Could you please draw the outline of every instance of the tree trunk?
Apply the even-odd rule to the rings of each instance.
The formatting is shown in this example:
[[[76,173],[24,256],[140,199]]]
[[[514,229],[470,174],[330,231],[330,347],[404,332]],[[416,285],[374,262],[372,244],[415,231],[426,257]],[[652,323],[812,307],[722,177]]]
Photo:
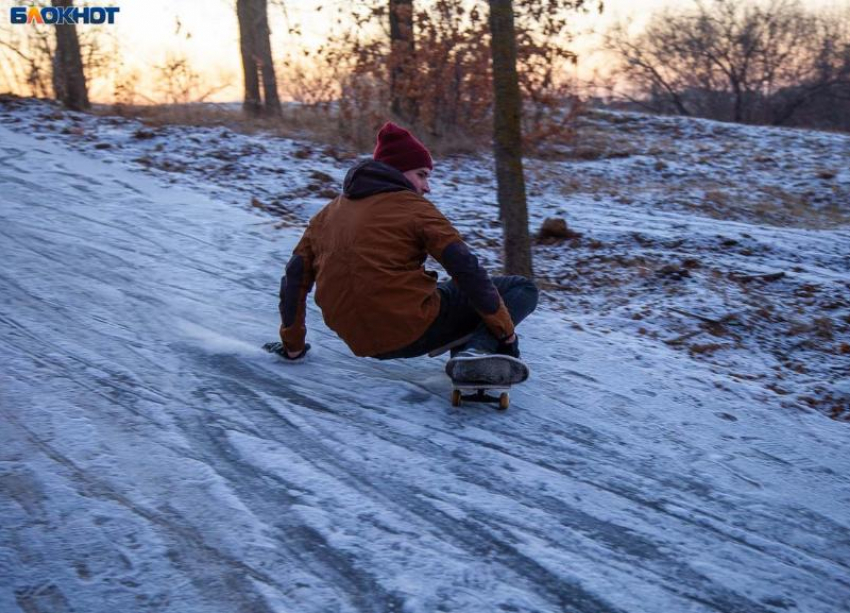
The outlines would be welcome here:
[[[414,72],[414,65],[415,43],[413,31],[413,0],[389,0],[390,38],[391,43],[390,58],[390,88],[391,110],[397,116],[407,120],[415,120],[417,113],[416,105],[413,99],[412,79]]]
[[[264,114],[268,116],[280,116],[282,111],[277,88],[277,83],[270,43],[270,30],[268,22],[267,0],[256,0],[257,6],[257,14],[256,31],[258,35],[257,40],[257,54],[260,59],[260,65],[265,103]]]
[[[281,114],[281,107],[277,89],[277,85],[270,44],[270,33],[267,16],[267,0],[237,0],[237,15],[239,23],[241,52],[245,87],[244,91],[243,110],[250,116],[276,116]]]
[[[262,103],[259,86],[259,76],[254,52],[255,46],[255,32],[252,26],[253,20],[252,0],[237,0],[237,13],[240,35],[240,48],[244,79],[243,111],[250,116],[257,116],[261,115]]]
[[[53,85],[55,97],[67,107],[74,110],[84,110],[90,108],[84,71],[79,42],[75,24],[55,25],[56,37],[56,50],[53,60]],[[73,0],[52,0],[52,7],[68,7],[73,5]]]
[[[491,48],[493,67],[494,105],[494,151],[497,180],[497,192],[504,237],[504,253],[505,273],[521,275],[531,278],[533,274],[528,225],[528,216],[522,158],[521,115],[521,100],[516,63],[517,57],[512,0],[489,0],[490,10]]]

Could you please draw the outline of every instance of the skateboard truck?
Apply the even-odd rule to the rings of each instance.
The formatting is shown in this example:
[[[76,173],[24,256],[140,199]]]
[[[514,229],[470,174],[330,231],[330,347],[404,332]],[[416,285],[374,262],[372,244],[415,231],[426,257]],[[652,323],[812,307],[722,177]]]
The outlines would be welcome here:
[[[462,401],[475,402],[482,402],[497,403],[499,410],[505,410],[509,407],[510,401],[509,392],[510,386],[476,383],[453,382],[452,399],[452,406],[457,407],[461,405]],[[488,394],[487,391],[498,392],[498,396]],[[463,392],[473,392],[465,394]]]

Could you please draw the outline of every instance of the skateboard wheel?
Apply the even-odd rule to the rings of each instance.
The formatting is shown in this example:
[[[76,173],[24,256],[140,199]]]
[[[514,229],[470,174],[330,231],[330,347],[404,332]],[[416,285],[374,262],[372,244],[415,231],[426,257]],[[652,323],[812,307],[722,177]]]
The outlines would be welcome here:
[[[451,402],[454,407],[460,406],[461,402],[461,390],[456,389],[452,391],[452,395]]]
[[[509,406],[510,401],[508,392],[501,392],[499,399],[499,410],[506,410]]]

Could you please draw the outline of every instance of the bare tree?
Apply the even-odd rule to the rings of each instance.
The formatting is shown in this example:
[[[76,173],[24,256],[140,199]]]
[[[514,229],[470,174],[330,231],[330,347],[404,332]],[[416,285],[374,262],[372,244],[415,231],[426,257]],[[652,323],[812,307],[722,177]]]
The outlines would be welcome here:
[[[515,274],[533,278],[533,273],[528,224],[528,214],[522,157],[522,141],[521,122],[522,106],[517,69],[517,53],[512,0],[489,0],[494,100],[494,151],[496,170],[498,199],[504,235],[504,267],[506,274]]]
[[[56,46],[53,58],[53,76],[52,80],[55,97],[67,107],[74,110],[84,110],[90,108],[87,87],[79,41],[75,24],[55,25],[56,39]],[[73,5],[73,0],[52,0],[52,7],[69,7]]]
[[[14,25],[0,24],[0,65],[3,71],[3,79],[9,91],[37,97],[49,98],[53,95],[52,72],[54,39],[50,30],[43,28],[23,28]]]
[[[703,116],[738,122],[786,124],[816,100],[846,92],[850,79],[850,37],[845,23],[806,11],[797,0],[768,0],[761,2],[741,2],[730,0],[697,0],[692,10],[675,12],[670,10],[655,14],[642,32],[631,36],[623,26],[615,27],[607,36],[607,47],[619,56],[621,73],[636,91],[626,96],[654,111]]]
[[[486,3],[467,0],[431,0],[427,2],[410,2],[415,44],[404,43],[404,53],[413,52],[410,76],[401,82],[399,70],[393,75],[393,67],[402,62],[392,61],[393,20],[386,18],[393,7],[405,8],[399,0],[391,6],[387,0],[361,0],[360,2],[339,4],[337,21],[343,31],[330,35],[315,55],[323,67],[322,73],[338,75],[340,130],[349,139],[371,138],[371,129],[404,104],[394,103],[393,89],[413,105],[413,118],[407,119],[426,139],[450,141],[460,148],[472,148],[492,135],[493,96],[489,26]],[[600,3],[581,0],[515,0],[513,4],[519,86],[525,107],[523,135],[537,145],[567,137],[571,129],[570,114],[565,109],[575,108],[576,100],[563,65],[576,57],[568,48],[571,38],[568,19],[572,11]]]
[[[250,116],[277,116],[281,114],[281,106],[277,88],[277,83],[271,51],[267,9],[267,0],[237,0],[237,12],[240,34],[240,46],[244,77],[244,95],[243,108]]]
[[[157,89],[166,103],[174,105],[205,102],[213,95],[226,88],[229,84],[210,84],[203,79],[201,74],[194,69],[188,59],[183,55],[175,53],[169,53],[163,63],[154,66],[154,71],[157,76]],[[126,96],[132,97],[136,92],[118,90]],[[125,89],[129,84],[122,84]]]
[[[522,45],[527,62],[523,81],[531,101],[535,101],[534,91],[543,92],[552,87],[551,64],[558,58],[574,58],[573,53],[555,43],[550,50],[528,52],[539,46],[533,30],[537,30],[545,42],[565,30],[568,12],[584,8],[585,0],[518,0],[516,7],[525,27],[515,27],[515,9],[513,0],[489,0],[490,14],[489,18],[492,62],[494,155],[497,179],[497,191],[504,236],[504,265],[506,273],[534,277],[528,225],[529,219],[523,168],[522,110],[523,100],[518,62],[518,40]],[[545,62],[534,62],[543,57]],[[600,2],[597,10],[603,10]]]
[[[415,84],[411,82],[415,74],[415,64],[414,11],[413,0],[389,0],[390,46],[390,91],[391,109],[394,114],[411,122],[416,119],[416,105],[413,96]]]
[[[64,66],[68,55],[63,52],[68,46],[58,40],[64,38],[74,26],[24,27],[0,23],[0,87],[19,94],[47,98],[54,97],[60,99],[59,93],[67,88],[64,81],[70,74]],[[117,78],[121,59],[119,40],[111,28],[88,27],[74,30],[77,40],[87,94],[91,98],[92,90]],[[74,42],[69,46],[73,50]]]

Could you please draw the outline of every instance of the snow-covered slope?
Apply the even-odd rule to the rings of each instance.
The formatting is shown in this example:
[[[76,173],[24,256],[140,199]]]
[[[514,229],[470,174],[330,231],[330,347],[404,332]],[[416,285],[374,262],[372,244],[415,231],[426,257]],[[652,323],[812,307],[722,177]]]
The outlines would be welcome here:
[[[604,331],[565,322],[565,312],[550,301],[522,325],[523,345],[534,378],[515,390],[509,412],[478,406],[450,407],[442,359],[383,362],[355,358],[322,324],[320,313],[310,307],[307,332],[315,350],[308,364],[287,367],[257,348],[275,335],[277,276],[301,230],[276,225],[227,200],[245,186],[222,186],[197,175],[179,187],[107,155],[74,149],[57,137],[35,138],[23,123],[0,126],[0,419],[0,612],[222,611],[338,611],[825,612],[850,609],[850,454],[847,425],[767,399],[760,382],[730,376],[675,349],[622,327]]]
[[[534,247],[536,277],[547,308],[562,310],[564,324],[606,334],[621,333],[650,345],[663,344],[731,379],[753,381],[761,387],[760,401],[799,411],[815,410],[850,421],[850,165],[850,135],[800,130],[735,125],[695,119],[594,111],[580,120],[574,141],[548,144],[548,158],[526,160],[532,228],[538,228],[546,217],[561,216],[582,236],[565,241],[547,241]],[[191,186],[222,202],[271,216],[273,225],[300,227],[336,193],[354,157],[342,147],[234,131],[225,126],[146,125],[131,119],[66,112],[49,103],[0,96],[0,121],[48,142],[60,142],[87,156],[149,173],[169,184]],[[497,219],[492,161],[488,155],[437,158],[433,197],[492,269],[499,269],[501,232]]]

